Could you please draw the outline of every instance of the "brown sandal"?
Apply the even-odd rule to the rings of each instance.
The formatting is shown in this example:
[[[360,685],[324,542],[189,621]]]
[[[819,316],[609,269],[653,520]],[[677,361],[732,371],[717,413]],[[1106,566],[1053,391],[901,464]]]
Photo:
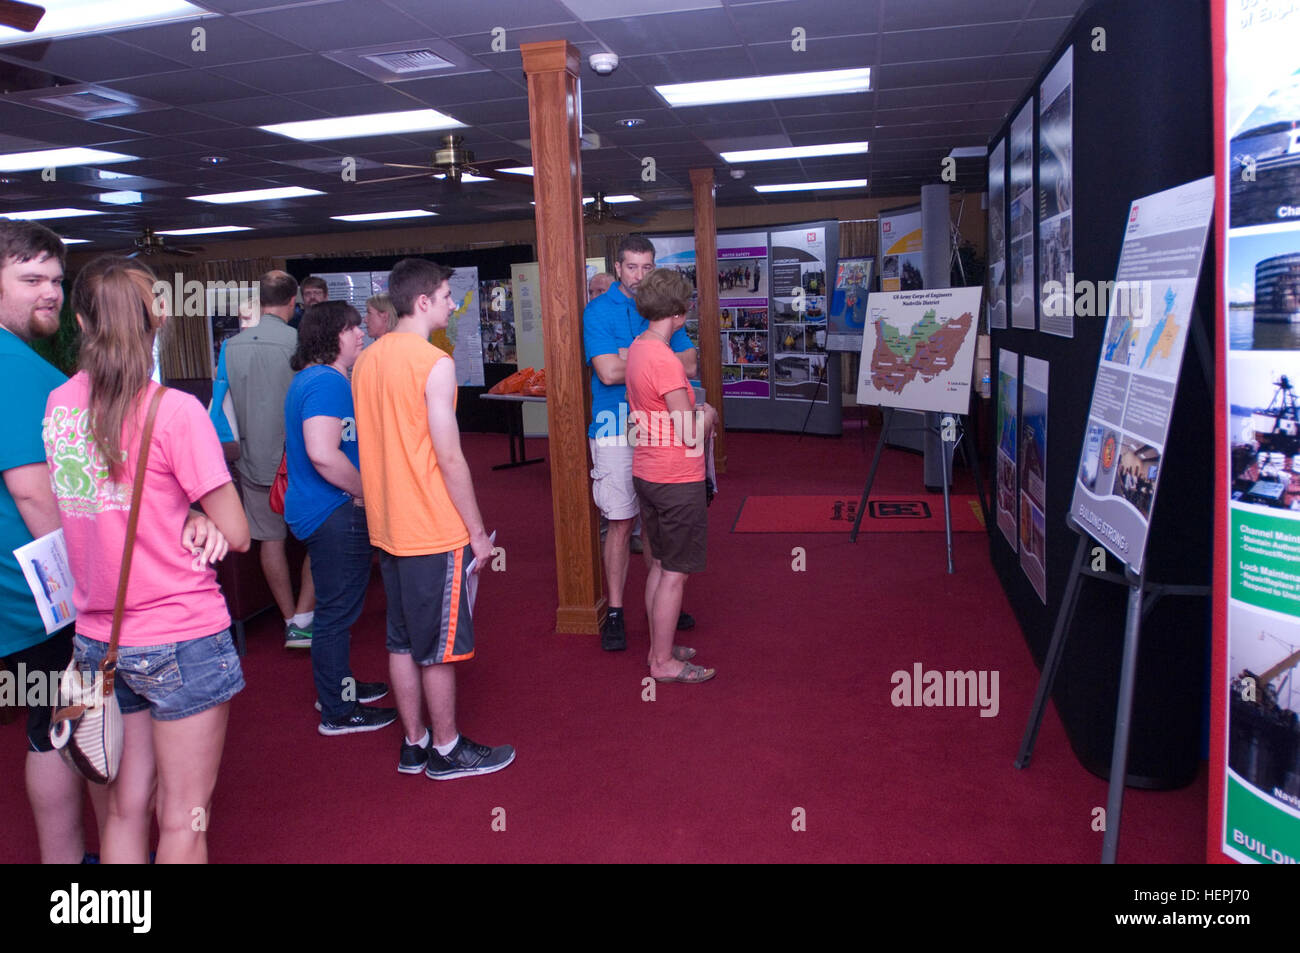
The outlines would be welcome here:
[[[706,668],[686,661],[682,670],[675,676],[656,676],[655,681],[660,682],[679,682],[692,684],[704,682],[716,676],[716,669]]]

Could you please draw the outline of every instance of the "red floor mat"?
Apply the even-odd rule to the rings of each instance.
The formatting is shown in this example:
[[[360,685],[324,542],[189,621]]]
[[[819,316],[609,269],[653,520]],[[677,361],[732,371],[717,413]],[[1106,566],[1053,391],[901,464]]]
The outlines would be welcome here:
[[[852,530],[861,493],[851,495],[829,496],[747,496],[731,530],[735,533],[847,533]],[[871,496],[860,528],[860,532],[944,532],[945,525],[942,494],[919,494],[911,496]],[[985,527],[977,496],[953,493],[951,500],[953,532],[983,532]]]

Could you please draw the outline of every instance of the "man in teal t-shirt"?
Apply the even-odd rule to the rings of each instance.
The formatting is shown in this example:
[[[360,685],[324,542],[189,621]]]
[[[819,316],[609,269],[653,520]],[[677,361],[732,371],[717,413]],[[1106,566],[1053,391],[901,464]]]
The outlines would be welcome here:
[[[0,655],[14,676],[15,702],[28,701],[26,779],[44,863],[81,863],[85,851],[82,827],[82,778],[52,749],[48,735],[52,699],[27,698],[34,672],[47,687],[72,658],[71,626],[48,636],[31,592],[13,550],[60,527],[42,440],[42,423],[48,393],[67,379],[31,349],[30,342],[57,333],[63,299],[64,246],[57,234],[34,222],[0,220],[0,405],[5,409],[0,418],[0,611]]]

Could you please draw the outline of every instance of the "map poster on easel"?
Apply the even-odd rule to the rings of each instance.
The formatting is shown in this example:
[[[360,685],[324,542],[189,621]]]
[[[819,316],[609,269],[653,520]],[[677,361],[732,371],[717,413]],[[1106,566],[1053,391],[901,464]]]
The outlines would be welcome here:
[[[976,287],[871,294],[868,299],[857,398],[859,404],[961,414],[969,410],[977,327],[983,289]]]
[[[1071,506],[1076,521],[1119,559],[1138,573],[1143,567],[1148,528],[1163,462],[1168,432],[1214,200],[1214,177],[1207,177],[1132,202],[1114,285],[1110,291],[1108,318]]]

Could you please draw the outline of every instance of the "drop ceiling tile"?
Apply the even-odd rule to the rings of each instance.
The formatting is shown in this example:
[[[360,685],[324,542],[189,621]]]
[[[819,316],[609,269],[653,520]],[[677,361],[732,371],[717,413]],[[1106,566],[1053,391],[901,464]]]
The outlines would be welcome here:
[[[986,80],[1001,57],[981,57],[969,59],[955,59],[939,61],[890,64],[879,67],[873,72],[873,85],[879,93],[887,89],[914,86],[962,84]]]
[[[668,51],[698,50],[739,44],[741,40],[728,14],[720,9],[648,15],[632,15],[622,19],[605,19],[590,23],[586,26],[596,38],[621,57],[652,54]]]
[[[516,82],[489,71],[474,72],[402,82],[394,86],[404,95],[421,101],[435,108],[445,108],[457,104],[474,104],[483,100],[495,100],[527,96],[522,80]]]
[[[84,82],[103,82],[115,79],[174,71],[182,65],[175,60],[144,52],[104,36],[94,36],[0,48],[0,58],[26,65],[33,65]]]
[[[1038,52],[1008,54],[997,58],[989,72],[989,78],[995,80],[1011,79],[1022,76],[1027,81],[1033,78],[1046,63],[1046,55]]]
[[[923,85],[899,88],[890,88],[880,89],[876,94],[876,104],[878,109],[907,108],[969,104],[982,101],[988,84],[981,82],[970,82],[941,85]]]
[[[873,67],[880,61],[878,37],[846,36],[820,39],[809,45],[807,52],[796,52],[787,44],[764,44],[751,47],[751,56],[755,64],[753,72],[759,75],[769,75]]]
[[[253,27],[246,22],[230,17],[210,17],[205,19],[158,25],[116,33],[114,39],[131,46],[176,60],[193,69],[206,69],[214,66],[286,55],[300,51],[298,47],[286,44],[285,40]]]
[[[1059,17],[1072,18],[1088,4],[1082,0],[1033,0],[1029,14],[1034,17]]]
[[[305,91],[292,94],[289,98],[334,116],[360,115],[381,112],[416,110],[426,108],[425,104],[398,91],[400,86],[383,86],[373,85],[346,87],[315,92]]]
[[[512,99],[492,100],[475,103],[462,103],[448,108],[448,112],[454,115],[458,120],[483,129],[490,124],[503,123],[527,123],[529,114],[527,98],[517,97]]]
[[[746,122],[768,124],[767,132],[772,131],[771,125],[776,119],[773,102],[748,102],[677,108],[674,112],[678,114],[680,119],[692,128],[705,130],[717,128],[721,125]]]
[[[1034,50],[1051,51],[1063,37],[1071,22],[1070,17],[1058,17],[1060,18],[1027,20],[1021,23],[1013,38],[1014,46],[1023,51]]]
[[[328,118],[331,114],[325,110],[311,107],[297,101],[277,96],[256,96],[250,98],[219,102],[210,102],[192,105],[191,111],[244,126],[254,126],[274,124],[289,121]],[[273,136],[274,140],[283,141],[283,137]]]
[[[210,132],[190,134],[184,138],[188,141],[201,145],[211,150],[238,150],[247,147],[267,146],[283,142],[283,138],[256,128],[218,129]]]
[[[513,28],[572,22],[576,19],[570,11],[554,0],[475,0],[471,3],[440,4],[435,5],[426,0],[385,0],[389,5],[439,31],[440,36],[454,37],[491,31],[493,27],[509,25]]]
[[[670,84],[741,77],[753,75],[754,66],[746,49],[740,46],[731,46],[710,50],[706,57],[693,53],[665,53],[653,55],[627,57],[619,68],[628,67],[636,77],[646,84]]]
[[[197,69],[191,69],[120,80],[108,84],[109,88],[136,96],[141,96],[173,106],[184,106],[214,101],[256,96],[259,91],[242,83]]]
[[[879,109],[874,113],[875,121],[881,125],[892,125],[912,121],[960,121],[968,119],[1000,119],[1005,113],[1008,103],[998,102],[978,101],[964,104],[959,107],[948,105],[925,106],[895,109]]]
[[[530,137],[531,129],[530,124],[526,121],[519,122],[491,123],[479,127],[499,137],[512,141],[524,140]]]
[[[597,89],[585,84],[582,90],[582,113],[585,119],[590,116],[615,113],[625,117],[638,116],[649,110],[663,110],[664,102],[660,96],[642,87],[623,87],[605,90]]]
[[[531,27],[514,27],[506,30],[503,35],[486,32],[456,36],[455,44],[473,56],[480,57],[509,51],[518,52],[523,44],[561,40],[566,40],[576,46],[595,45],[603,49],[603,44],[581,23],[573,22]]]
[[[319,55],[311,54],[281,57],[212,68],[207,71],[270,93],[285,93],[356,85],[365,79],[358,72]]]
[[[869,112],[783,117],[782,124],[787,131],[792,144],[803,145],[835,141],[858,141],[864,138],[870,140],[876,114]]]
[[[287,52],[296,52],[297,47],[319,51],[341,50],[399,41],[404,37],[419,37],[428,31],[418,22],[390,7],[352,0],[336,0],[332,2],[275,9],[265,12],[247,14],[241,18],[247,24],[275,35],[294,45]]]
[[[771,105],[782,120],[820,115],[830,116],[853,112],[866,112],[876,103],[876,93],[858,93],[852,94],[773,101]]]
[[[887,31],[930,28],[981,23],[992,23],[1022,20],[1028,13],[1033,0],[979,0],[978,4],[963,0],[927,0],[921,3],[914,0],[883,0],[882,19],[883,29]],[[1078,0],[1081,7],[1086,0]]]
[[[204,8],[223,13],[235,14],[248,13],[270,8],[278,8],[294,5],[304,5],[316,3],[320,0],[201,0],[201,4]]]
[[[182,109],[167,109],[113,118],[108,125],[136,132],[142,132],[160,135],[198,131],[209,129],[229,128],[231,124]]]
[[[795,40],[793,30],[797,27],[803,28],[808,53],[820,56],[818,38],[837,37],[852,34],[872,34],[876,32],[879,18],[880,0],[856,0],[852,4],[821,2],[766,3],[760,6],[751,6],[731,12],[737,31],[743,41],[750,44],[784,43],[789,48]]]
[[[882,66],[886,64],[941,60],[1000,55],[1008,46],[1013,31],[1000,24],[989,24],[887,33],[882,36],[880,45]]]

